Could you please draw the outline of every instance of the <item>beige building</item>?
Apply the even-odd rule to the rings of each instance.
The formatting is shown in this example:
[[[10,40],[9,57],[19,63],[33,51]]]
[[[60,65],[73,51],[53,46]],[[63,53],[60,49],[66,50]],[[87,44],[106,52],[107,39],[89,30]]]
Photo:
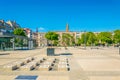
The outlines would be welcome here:
[[[61,46],[62,44],[62,38],[63,34],[71,34],[69,35],[73,36],[75,43],[77,40],[77,38],[81,38],[80,37],[82,33],[83,32],[73,32],[69,30],[69,26],[70,25],[66,24],[66,30],[64,31],[55,31],[58,35],[59,33],[59,42]],[[46,46],[47,44],[47,39],[45,38],[45,34],[47,33],[40,32],[36,32],[34,33],[33,34],[33,38],[37,40],[36,41],[37,46]]]
[[[62,44],[62,38],[63,34],[71,34],[69,35],[73,36],[75,42],[76,42],[77,34],[77,32],[73,32],[69,30],[69,26],[70,25],[66,24],[66,30],[64,31],[56,31],[57,34],[59,34],[59,41],[61,46]]]
[[[26,34],[28,38],[32,38],[32,30],[31,30],[28,28],[23,28],[25,33]]]
[[[38,32],[37,42],[38,46],[46,46],[47,44],[47,39],[45,38],[45,34],[47,33],[42,32]]]

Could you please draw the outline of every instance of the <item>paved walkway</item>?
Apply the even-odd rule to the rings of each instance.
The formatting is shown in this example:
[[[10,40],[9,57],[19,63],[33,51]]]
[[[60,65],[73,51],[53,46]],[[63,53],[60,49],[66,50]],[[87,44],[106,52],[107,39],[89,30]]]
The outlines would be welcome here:
[[[80,70],[82,70],[84,75],[86,76],[84,78],[86,79],[79,78],[75,80],[80,80],[78,79],[83,80],[108,80],[106,79],[111,80],[120,80],[120,55],[118,53],[118,49],[112,48],[113,49],[109,48],[102,48],[104,49],[100,49],[96,50],[98,49],[90,50],[92,49],[82,50],[74,50],[71,52],[76,52],[76,54],[74,54],[75,60],[76,58],[76,63],[79,64],[80,68],[83,68]],[[80,72],[77,73],[80,74]]]
[[[8,80],[7,78],[9,78],[9,80],[12,80],[18,75],[34,75],[38,75],[40,80],[74,80],[120,80],[120,55],[118,53],[118,49],[116,48],[105,48],[93,49],[87,48],[87,50],[84,50],[80,48],[71,48],[71,47],[67,49],[69,50],[65,50],[64,48],[57,48],[55,51],[56,54],[67,53],[72,53],[72,55],[64,55],[62,56],[66,56],[71,59],[69,60],[70,64],[70,71],[62,71],[64,72],[56,71],[22,71],[12,71],[8,72],[4,71],[0,71],[0,79],[3,80]],[[4,53],[11,53],[7,55],[0,55],[0,67],[2,67],[4,65],[14,61],[26,58],[31,56],[44,57],[46,56],[46,50],[44,47],[43,49],[39,49],[27,51],[7,51]]]

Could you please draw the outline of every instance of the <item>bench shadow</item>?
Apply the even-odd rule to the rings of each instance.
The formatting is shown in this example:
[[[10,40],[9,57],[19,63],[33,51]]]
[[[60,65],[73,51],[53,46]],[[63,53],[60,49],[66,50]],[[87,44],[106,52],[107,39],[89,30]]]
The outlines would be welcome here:
[[[0,55],[10,55],[10,53],[0,53]]]
[[[74,55],[71,53],[62,53],[58,54],[54,54],[54,56],[66,55],[66,56],[70,55]]]

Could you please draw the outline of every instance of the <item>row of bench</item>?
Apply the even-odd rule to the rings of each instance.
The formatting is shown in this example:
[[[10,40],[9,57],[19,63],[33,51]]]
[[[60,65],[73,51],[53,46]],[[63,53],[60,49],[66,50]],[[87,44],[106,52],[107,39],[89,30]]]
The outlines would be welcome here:
[[[70,69],[69,60],[66,58],[60,58],[58,65],[58,71],[69,71]]]
[[[68,64],[68,59],[66,58],[58,58],[60,59],[52,58],[33,58],[29,57],[31,58],[27,58],[23,60],[14,62],[6,65],[3,67],[5,71],[6,69],[7,71],[10,70],[8,71],[18,70],[16,69],[23,71],[30,71],[34,70],[43,71],[51,71],[49,70],[54,71],[54,70],[61,71],[66,71],[70,70],[69,63]]]
[[[21,61],[17,61],[4,65],[3,68],[5,71],[10,71],[15,70],[21,67],[32,63],[33,62],[35,62],[37,60],[33,57],[28,57],[28,58],[20,60]],[[41,58],[40,61],[45,60],[45,58]],[[38,61],[39,61],[39,60],[38,59]]]

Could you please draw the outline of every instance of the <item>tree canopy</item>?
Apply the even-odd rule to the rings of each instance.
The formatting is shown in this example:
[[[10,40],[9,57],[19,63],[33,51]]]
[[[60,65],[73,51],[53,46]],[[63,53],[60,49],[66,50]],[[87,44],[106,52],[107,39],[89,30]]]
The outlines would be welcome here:
[[[93,32],[89,32],[85,35],[87,35],[87,43],[88,45],[93,44],[95,43],[97,39],[95,34]]]
[[[57,33],[53,32],[47,32],[45,35],[45,36],[47,39],[52,41],[53,40],[58,40],[58,36],[59,36]]]
[[[112,33],[110,32],[102,32],[98,34],[98,39],[99,39],[101,43],[106,44],[106,43],[111,44],[112,42]]]
[[[69,46],[75,44],[75,40],[74,40],[73,36],[67,33],[63,33],[62,38],[62,44],[65,46]]]
[[[120,30],[115,30],[114,33],[114,42],[116,43],[120,43]]]
[[[57,33],[53,32],[47,32],[45,35],[46,39],[51,41],[53,45],[54,44],[57,45],[58,41],[57,43],[59,35]]]
[[[90,45],[95,43],[97,39],[96,35],[92,32],[87,32],[82,34],[80,39],[77,40],[81,40],[78,42],[82,42],[80,43]]]
[[[22,36],[26,36],[26,35],[23,29],[22,28],[18,28],[14,30],[14,34],[17,35]]]

